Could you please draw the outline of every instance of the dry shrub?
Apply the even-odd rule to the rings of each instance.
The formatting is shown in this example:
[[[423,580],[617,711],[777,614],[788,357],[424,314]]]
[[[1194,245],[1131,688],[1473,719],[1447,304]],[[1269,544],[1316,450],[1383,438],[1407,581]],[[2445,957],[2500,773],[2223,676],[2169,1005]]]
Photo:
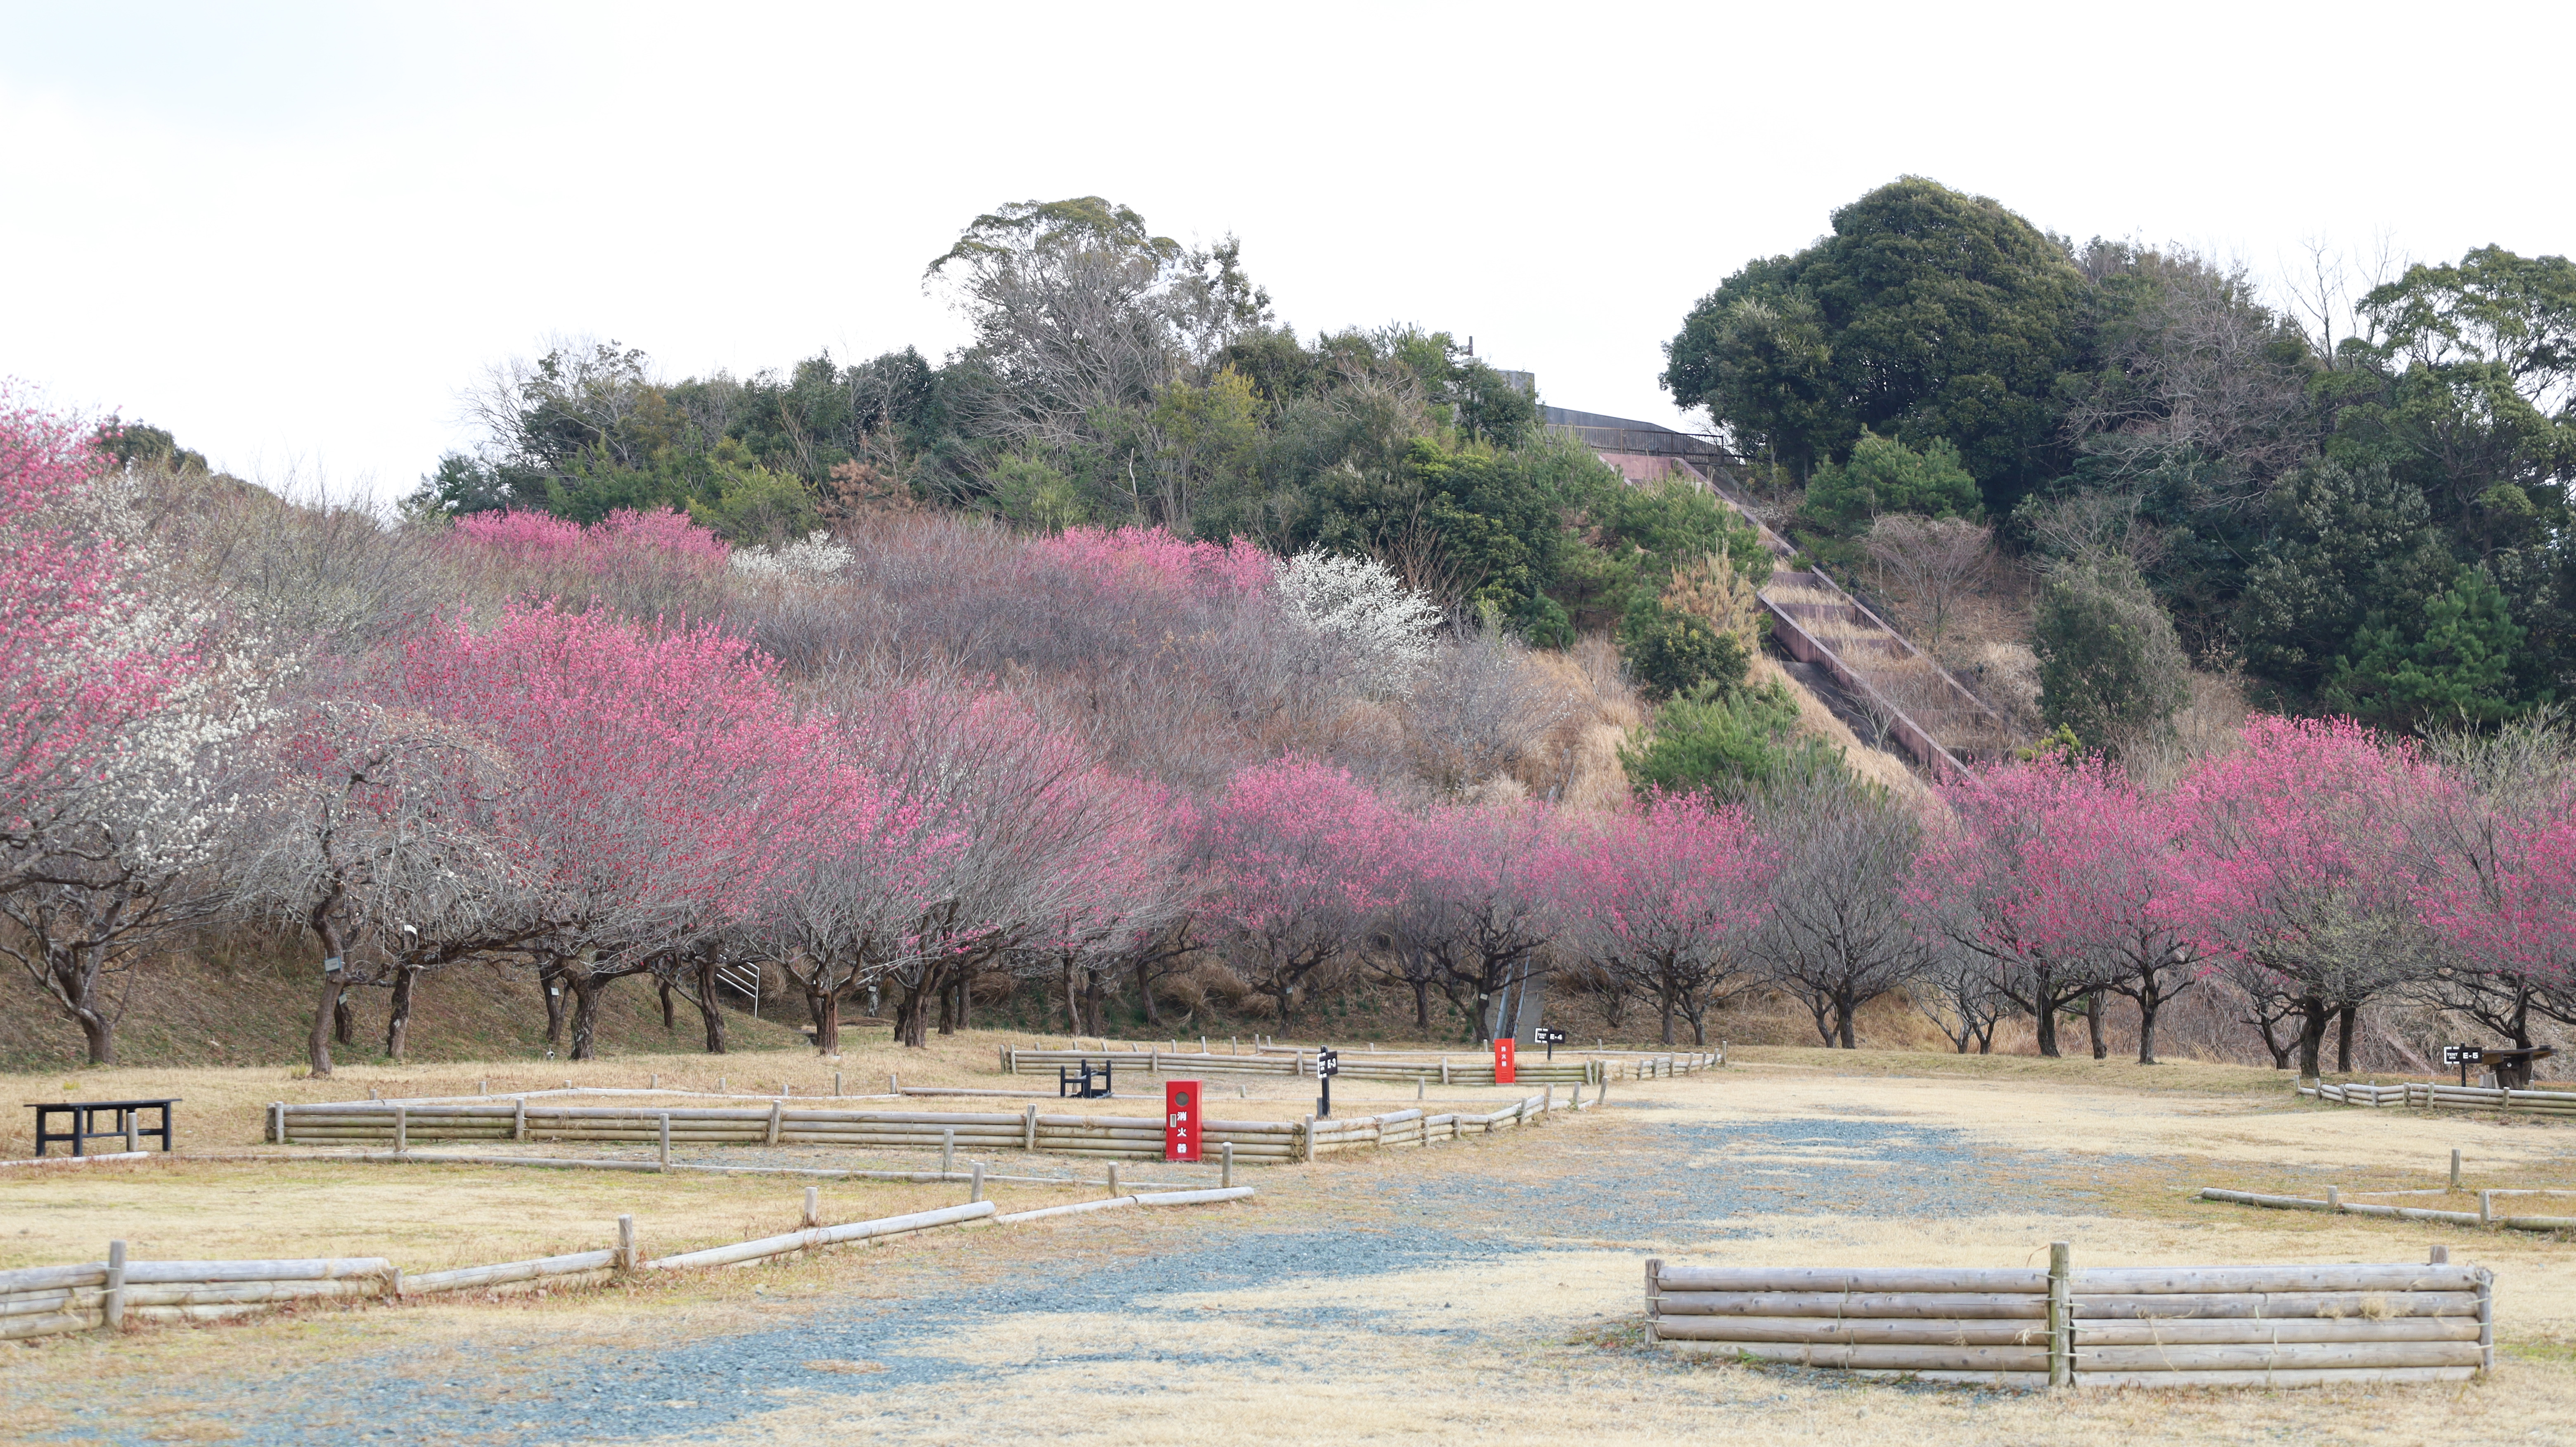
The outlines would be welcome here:
[[[1567,809],[1596,811],[1614,807],[1628,795],[1628,783],[1617,752],[1642,723],[1644,711],[1615,646],[1605,637],[1587,634],[1570,651],[1529,653],[1525,662],[1555,702],[1551,726],[1524,747],[1511,772],[1529,796],[1545,798]]]
[[[2245,698],[2241,677],[2194,672],[2189,677],[2190,699],[2174,718],[2171,734],[2124,753],[2123,763],[2133,777],[2146,787],[2160,789],[2170,785],[2198,760],[2231,751],[2241,744],[2240,732],[2251,709]]]

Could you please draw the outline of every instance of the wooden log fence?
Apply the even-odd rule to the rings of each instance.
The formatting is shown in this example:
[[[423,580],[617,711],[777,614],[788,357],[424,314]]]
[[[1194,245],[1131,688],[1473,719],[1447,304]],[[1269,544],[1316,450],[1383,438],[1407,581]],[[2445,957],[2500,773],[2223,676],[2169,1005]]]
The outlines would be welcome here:
[[[415,1142],[528,1142],[537,1140],[654,1145],[656,1161],[623,1163],[634,1169],[684,1169],[667,1160],[667,1146],[790,1145],[1028,1152],[1118,1160],[1161,1160],[1165,1125],[1160,1118],[1047,1114],[1034,1104],[1018,1113],[752,1109],[537,1105],[518,1100],[504,1104],[272,1103],[268,1115],[272,1143],[340,1146],[391,1141],[399,1157]],[[1210,1156],[1231,1147],[1231,1159],[1242,1164],[1287,1164],[1341,1151],[1425,1144],[1508,1129],[1552,1109],[1589,1108],[1607,1094],[1606,1082],[1585,1102],[1580,1083],[1567,1082],[1561,1105],[1557,1085],[1495,1111],[1430,1114],[1419,1108],[1351,1119],[1278,1121],[1209,1120],[1203,1142]]]
[[[1305,1078],[1314,1075],[1316,1050],[1257,1045],[1250,1054],[1127,1048],[1106,1050],[1000,1048],[1000,1063],[1005,1074],[1049,1073],[1091,1062],[1143,1068],[1147,1075],[1253,1074]],[[1596,1084],[1666,1078],[1716,1068],[1724,1063],[1721,1052],[1692,1051],[1619,1058],[1604,1054],[1555,1060],[1523,1059],[1516,1063],[1516,1084]],[[1345,1050],[1339,1053],[1339,1074],[1342,1079],[1417,1082],[1464,1087],[1490,1087],[1496,1084],[1490,1054],[1400,1054]]]
[[[1646,1262],[1648,1337],[1755,1361],[1998,1386],[2296,1386],[2342,1381],[2453,1381],[2478,1376],[2493,1365],[2493,1277],[2487,1269],[2446,1264],[2072,1269],[2070,1251],[2060,1242],[2047,1269],[1691,1267]]]
[[[2314,1086],[2300,1085],[2297,1093],[2328,1103],[2374,1107],[2504,1110],[2576,1118],[2576,1091],[2521,1090],[2491,1087],[2466,1087],[2436,1082],[2404,1082],[2385,1085],[2356,1083],[2338,1084],[2321,1082]]]
[[[2442,1209],[2346,1200],[2338,1193],[2325,1199],[2260,1194],[2212,1187],[2199,1191],[2200,1200],[2277,1209],[2308,1210],[2386,1219],[2537,1232],[2560,1232],[2576,1230],[2576,1217],[2537,1215],[2497,1215],[2496,1197],[2526,1192],[2490,1190],[2478,1192],[2479,1205],[2476,1211]]]
[[[1118,1206],[1172,1207],[1244,1200],[1256,1195],[1250,1186],[1112,1196],[1106,1200],[1000,1215],[994,1203],[984,1200],[893,1217],[804,1230],[650,1259],[636,1246],[633,1217],[618,1218],[618,1247],[527,1260],[406,1275],[385,1258],[216,1261],[128,1261],[123,1241],[112,1242],[108,1261],[0,1271],[0,1341],[97,1329],[120,1330],[126,1321],[190,1321],[242,1315],[306,1301],[393,1300],[470,1291],[602,1285],[627,1274],[730,1267],[839,1244],[884,1241],[942,1227],[984,1221],[1016,1223]]]

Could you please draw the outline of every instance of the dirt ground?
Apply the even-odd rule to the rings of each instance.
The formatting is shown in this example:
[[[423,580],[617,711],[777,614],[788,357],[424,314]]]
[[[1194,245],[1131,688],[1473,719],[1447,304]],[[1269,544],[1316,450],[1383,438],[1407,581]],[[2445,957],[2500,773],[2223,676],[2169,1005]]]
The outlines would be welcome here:
[[[877,1440],[1199,1442],[1249,1433],[1278,1441],[1495,1442],[1722,1440],[1948,1442],[2576,1442],[2576,1246],[2553,1237],[2217,1206],[2191,1198],[2197,1187],[2439,1189],[2456,1146],[2473,1187],[2576,1187],[2576,1125],[2297,1104],[2270,1073],[1779,1050],[1711,1075],[1612,1089],[1610,1107],[1496,1138],[1246,1173],[1261,1195],[1240,1205],[954,1231],[699,1276],[534,1298],[310,1312],[235,1325],[53,1340],[0,1351],[0,1432],[30,1442],[785,1442],[858,1432]],[[2029,1395],[1891,1384],[1674,1356],[1641,1340],[1641,1262],[1650,1254],[1677,1263],[2015,1265],[2042,1260],[2051,1240],[2072,1241],[2078,1266],[2424,1259],[2434,1244],[2498,1273],[2500,1363],[2490,1381],[2453,1386]],[[188,1163],[0,1182],[0,1220],[45,1259],[109,1228],[250,1255],[327,1231],[352,1244],[374,1232],[408,1268],[506,1256],[505,1240],[604,1244],[594,1223],[631,1209],[663,1249],[784,1225],[796,1208],[793,1182],[306,1163],[292,1167]],[[834,1219],[948,1203],[956,1185],[828,1185]],[[944,1069],[993,1088],[992,1068],[960,1048]]]

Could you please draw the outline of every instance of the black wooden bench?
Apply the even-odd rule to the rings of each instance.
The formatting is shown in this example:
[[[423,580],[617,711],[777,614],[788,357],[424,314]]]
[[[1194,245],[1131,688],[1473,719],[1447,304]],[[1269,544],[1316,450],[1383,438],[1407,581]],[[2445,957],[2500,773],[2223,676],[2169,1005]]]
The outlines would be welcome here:
[[[85,1155],[86,1140],[114,1138],[125,1140],[131,1149],[139,1138],[158,1138],[165,1153],[172,1151],[172,1108],[180,1098],[114,1101],[83,1101],[27,1104],[36,1114],[36,1156],[46,1156],[50,1143],[68,1142],[75,1156]],[[159,1110],[158,1127],[144,1126],[139,1119],[142,1110]],[[50,1121],[57,1116],[69,1116],[72,1124],[68,1130],[49,1130]],[[114,1125],[106,1129],[94,1128],[100,1112],[113,1112]]]
[[[1093,1099],[1110,1097],[1114,1091],[1114,1064],[1107,1060],[1102,1061],[1096,1070],[1088,1059],[1080,1061],[1079,1073],[1068,1066],[1059,1070],[1059,1098]]]

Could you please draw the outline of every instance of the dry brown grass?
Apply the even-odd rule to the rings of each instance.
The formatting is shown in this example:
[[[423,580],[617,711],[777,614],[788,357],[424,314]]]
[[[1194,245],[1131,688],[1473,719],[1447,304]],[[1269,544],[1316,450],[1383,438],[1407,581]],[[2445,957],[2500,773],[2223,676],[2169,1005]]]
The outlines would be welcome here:
[[[1564,704],[1561,721],[1527,750],[1515,774],[1529,793],[1551,798],[1561,806],[1580,811],[1599,811],[1613,808],[1628,795],[1628,782],[1617,753],[1643,721],[1644,709],[1613,644],[1599,635],[1588,635],[1567,651],[1532,650],[1526,664],[1541,675]]]
[[[1747,1051],[1754,1064],[1624,1092],[1635,1107],[1451,1148],[1354,1158],[1265,1175],[1253,1210],[1090,1217],[1029,1229],[948,1232],[876,1250],[842,1250],[678,1281],[525,1301],[318,1312],[219,1330],[150,1329],[113,1344],[65,1338],[10,1356],[19,1432],[220,1436],[322,1367],[415,1374],[471,1394],[514,1382],[503,1347],[534,1345],[556,1360],[796,1327],[826,1304],[888,1308],[948,1290],[999,1291],[1064,1263],[1133,1264],[1234,1232],[1502,1231],[1525,1248],[1476,1263],[1346,1275],[1326,1267],[1227,1290],[1162,1289],[1094,1312],[993,1312],[908,1340],[891,1365],[926,1359],[952,1372],[931,1392],[817,1350],[810,1384],[772,1390],[716,1435],[728,1443],[786,1442],[859,1432],[874,1440],[1194,1443],[1252,1433],[1293,1442],[1356,1438],[1379,1442],[1727,1441],[2053,1444],[2568,1441],[2576,1431],[2576,1258],[2547,1238],[2216,1206],[2188,1198],[2198,1183],[2266,1185],[2292,1162],[2334,1166],[2349,1185],[2434,1185],[2455,1142],[2493,1185],[2563,1180],[2571,1129],[2284,1106],[2267,1071]],[[1637,1271],[1641,1257],[1744,1264],[2017,1265],[2068,1239],[2081,1265],[2421,1259],[2430,1242],[2498,1272],[2500,1364],[2492,1381],[2455,1387],[2356,1386],[2286,1392],[2110,1391],[2032,1397],[1926,1389],[1675,1357],[1641,1347]],[[1654,1153],[1671,1123],[1718,1128],[1829,1119],[1948,1132],[1983,1146],[1998,1186],[2066,1204],[1929,1217],[1819,1208],[1864,1161],[1793,1142],[1679,1163]],[[1751,1170],[1811,1183],[1815,1198],[1783,1214],[1733,1216],[1724,1242],[1601,1239],[1583,1213],[1532,1219],[1491,1186],[1584,1180],[1605,1193],[1690,1193],[1697,1174]],[[1388,1213],[1399,1180],[1447,1177],[1437,1221]],[[783,1214],[792,1190],[708,1198],[711,1227],[730,1209]],[[105,1400],[103,1417],[75,1418],[69,1404]],[[677,1218],[677,1197],[646,1204]]]

